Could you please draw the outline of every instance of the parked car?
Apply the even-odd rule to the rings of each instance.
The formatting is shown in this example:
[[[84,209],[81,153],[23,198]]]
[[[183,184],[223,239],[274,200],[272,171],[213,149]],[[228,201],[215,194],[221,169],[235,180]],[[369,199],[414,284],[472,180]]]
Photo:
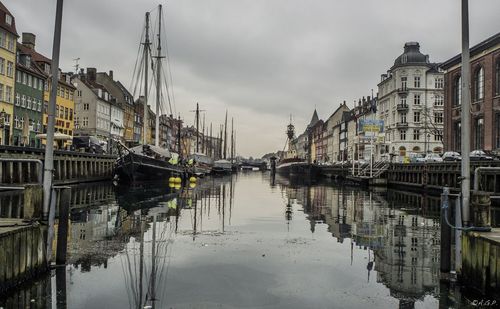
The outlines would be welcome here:
[[[461,161],[461,156],[458,152],[448,151],[450,152],[445,152],[442,157],[443,161]]]
[[[472,150],[474,151],[470,152],[470,160],[493,160],[493,157],[488,155],[482,150]]]
[[[409,153],[409,162],[411,163],[415,163],[424,162],[424,158],[425,158],[424,154],[418,153]]]
[[[431,162],[443,162],[443,160],[439,154],[435,153],[429,153],[425,156],[424,160],[426,163]]]
[[[73,137],[73,146],[76,150],[80,149],[84,149],[85,153],[86,152],[101,154],[105,152],[100,142],[96,137],[92,136],[76,136],[78,137]]]

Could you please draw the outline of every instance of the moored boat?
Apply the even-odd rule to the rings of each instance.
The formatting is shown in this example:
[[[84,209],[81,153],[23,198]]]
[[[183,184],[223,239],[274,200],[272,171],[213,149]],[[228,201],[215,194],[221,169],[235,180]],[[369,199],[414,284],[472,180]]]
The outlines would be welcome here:
[[[222,159],[223,160],[219,160],[215,161],[213,166],[212,171],[215,174],[228,174],[232,173],[232,164],[230,161]]]
[[[214,162],[213,161],[210,157],[204,154],[200,153],[195,153],[191,155],[190,156],[190,160],[193,160],[193,166],[190,168],[192,169],[191,173],[197,176],[202,176],[210,174],[212,170]]]

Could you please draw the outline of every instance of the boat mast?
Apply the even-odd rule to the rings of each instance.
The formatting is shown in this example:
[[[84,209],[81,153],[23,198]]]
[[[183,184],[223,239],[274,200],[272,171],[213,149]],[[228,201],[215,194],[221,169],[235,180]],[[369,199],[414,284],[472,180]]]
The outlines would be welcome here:
[[[206,147],[205,143],[206,145],[205,136],[205,113],[204,115],[202,125],[202,129],[203,133],[202,138],[202,153],[206,154],[205,153],[206,151]]]
[[[157,81],[156,88],[156,111],[155,134],[155,147],[160,145],[159,141],[160,131],[159,133],[160,117],[160,97],[161,75],[161,57],[162,59],[161,52],[161,24],[162,10],[162,6],[160,3],[159,8],[159,14],[158,33],[157,38],[158,36],[158,41],[156,61],[156,83]]]
[[[147,140],[146,135],[148,123],[148,112],[149,112],[147,103],[148,95],[148,61],[149,63],[148,51],[150,46],[149,35],[149,12],[146,12],[146,29],[145,33],[144,52],[144,63],[145,73],[144,78],[145,76],[144,85],[144,104],[143,108],[144,112],[143,131],[143,145],[147,145]]]
[[[213,146],[212,129],[212,123],[210,123],[210,135],[209,139],[210,143],[209,158],[210,156],[213,160]]]
[[[231,121],[231,147],[230,149],[231,163],[233,163],[234,154],[233,150],[234,152],[234,118],[232,118]]]
[[[197,101],[196,114],[196,153],[200,152],[199,151],[199,104]]]
[[[227,109],[226,112],[225,118],[224,131],[224,159],[228,158],[227,157]]]
[[[178,141],[177,139],[178,145],[178,155],[181,156],[182,156],[181,151],[181,119],[179,114],[177,126],[178,133],[177,131],[177,135]]]

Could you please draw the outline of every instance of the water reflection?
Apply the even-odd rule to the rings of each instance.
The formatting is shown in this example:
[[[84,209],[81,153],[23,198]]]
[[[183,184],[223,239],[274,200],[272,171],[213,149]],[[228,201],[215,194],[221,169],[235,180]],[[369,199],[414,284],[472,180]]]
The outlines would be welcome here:
[[[462,303],[461,294],[452,287],[439,285],[439,198],[399,191],[372,192],[334,184],[306,184],[281,178],[271,179],[267,173],[249,173],[238,176],[202,179],[194,186],[171,187],[165,185],[143,184],[131,188],[115,187],[109,183],[90,184],[73,188],[68,240],[68,265],[32,284],[0,299],[0,307],[67,308],[162,308],[202,304],[206,306],[246,304],[253,307],[302,307],[308,304],[323,307],[335,300],[345,308],[357,308],[368,297],[376,304],[387,307],[414,308],[418,302],[427,307],[445,303],[450,306]],[[322,282],[326,293],[317,294],[307,281],[293,288],[286,287],[294,281],[288,277],[291,273],[306,278],[312,266],[334,277]],[[236,267],[237,277],[248,282],[246,289],[224,290],[240,284],[230,279],[232,266]],[[354,285],[359,291],[345,291],[343,296],[331,292]],[[280,294],[283,289],[287,293],[298,289],[304,290],[293,298]],[[11,202],[9,213],[22,213]],[[260,288],[258,298],[251,297],[253,291]],[[360,296],[344,296],[350,293],[365,293]],[[336,286],[339,280],[345,282],[346,287]],[[284,221],[287,235],[280,229]],[[269,287],[263,278],[270,278]],[[317,272],[315,280],[323,275]]]

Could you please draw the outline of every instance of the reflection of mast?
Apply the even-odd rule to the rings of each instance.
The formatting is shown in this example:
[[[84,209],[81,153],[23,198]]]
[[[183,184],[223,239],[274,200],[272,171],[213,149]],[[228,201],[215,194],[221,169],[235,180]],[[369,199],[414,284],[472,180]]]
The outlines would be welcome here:
[[[139,296],[138,303],[139,307],[137,308],[142,308],[143,290],[143,284],[142,286],[144,271],[143,267],[144,263],[143,259],[144,257],[144,223],[142,214],[141,212],[140,219],[140,259],[139,264],[140,262],[139,269]]]
[[[194,198],[194,207],[195,209],[194,214],[194,218],[193,235],[193,240],[194,242],[196,233],[197,225],[197,198],[195,193]]]
[[[225,215],[226,197],[226,183],[223,183],[222,188],[222,232],[226,231],[225,230]]]
[[[152,250],[151,248],[152,256],[152,265],[150,283],[151,287],[150,294],[150,299],[152,303],[152,308],[154,309],[155,307],[156,295],[155,287],[156,275],[156,225],[157,217],[156,212],[153,216],[153,225],[152,234],[153,232],[152,241]]]

